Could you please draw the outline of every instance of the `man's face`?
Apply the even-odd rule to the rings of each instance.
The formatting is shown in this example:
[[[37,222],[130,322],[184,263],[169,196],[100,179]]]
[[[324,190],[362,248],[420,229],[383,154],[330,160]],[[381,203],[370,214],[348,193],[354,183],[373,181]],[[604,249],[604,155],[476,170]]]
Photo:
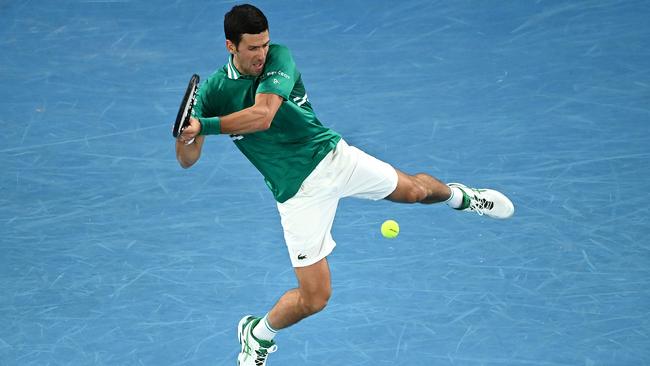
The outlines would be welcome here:
[[[235,57],[233,58],[235,66],[239,72],[245,75],[255,76],[259,76],[262,72],[266,59],[270,43],[268,30],[258,34],[243,34],[240,42],[237,48],[230,40],[226,40],[226,46],[228,50]]]

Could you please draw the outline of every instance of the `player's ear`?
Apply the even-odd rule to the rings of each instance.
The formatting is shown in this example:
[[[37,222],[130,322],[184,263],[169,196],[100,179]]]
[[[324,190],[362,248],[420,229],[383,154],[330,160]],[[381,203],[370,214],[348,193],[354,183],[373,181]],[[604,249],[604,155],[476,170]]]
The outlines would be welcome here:
[[[229,53],[234,55],[236,53],[237,49],[237,48],[233,42],[227,39],[226,40],[226,48]]]

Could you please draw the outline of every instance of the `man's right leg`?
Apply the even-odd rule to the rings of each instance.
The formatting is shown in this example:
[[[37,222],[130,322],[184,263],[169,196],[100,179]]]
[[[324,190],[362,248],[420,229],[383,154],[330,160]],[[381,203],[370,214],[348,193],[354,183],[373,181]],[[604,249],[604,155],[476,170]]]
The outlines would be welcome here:
[[[264,334],[270,330],[274,332],[292,325],[307,317],[320,311],[326,306],[331,294],[330,272],[326,257],[309,266],[294,268],[298,281],[299,287],[288,291],[280,298],[264,319],[256,318],[252,316],[247,316],[242,319],[238,327],[239,339],[241,346],[238,362],[240,366],[252,366],[265,365],[268,354],[274,352],[277,348],[272,340],[257,336],[256,331],[259,326]]]
[[[443,202],[450,198],[452,191],[446,184],[427,174],[422,173],[411,175],[405,173],[395,168],[398,176],[398,182],[394,191],[385,198],[391,201],[403,203],[419,203],[430,204]]]
[[[298,280],[299,287],[288,291],[282,296],[268,314],[269,325],[274,329],[279,330],[290,326],[309,316],[314,314],[324,309],[331,295],[331,282],[329,266],[326,257],[316,263],[306,267],[298,267],[294,269]]]
[[[396,189],[385,198],[394,202],[409,203],[420,203],[429,204],[447,201],[451,208],[474,212],[494,218],[503,219],[511,217],[514,212],[514,206],[510,200],[500,192],[490,189],[477,189],[468,187],[459,183],[453,183],[445,184],[430,175],[422,173],[410,175],[395,169],[398,176],[398,183]],[[453,205],[452,197],[458,197],[458,205]],[[452,191],[457,192],[452,195]]]

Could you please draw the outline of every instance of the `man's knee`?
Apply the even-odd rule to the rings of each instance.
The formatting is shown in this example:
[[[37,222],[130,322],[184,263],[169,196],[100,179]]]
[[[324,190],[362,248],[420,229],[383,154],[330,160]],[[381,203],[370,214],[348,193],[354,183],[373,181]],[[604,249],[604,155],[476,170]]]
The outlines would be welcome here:
[[[314,314],[323,310],[326,306],[331,296],[331,288],[324,289],[319,289],[318,291],[311,293],[307,293],[301,292],[302,301],[304,309],[310,314]]]
[[[404,199],[409,203],[415,203],[420,202],[427,197],[427,192],[425,188],[421,184],[416,176],[410,176],[411,180],[409,183],[408,188],[405,192]]]
[[[408,198],[410,203],[417,203],[422,201],[427,197],[426,192],[425,190],[418,186],[417,186],[409,193]]]
[[[331,287],[329,267],[325,258],[320,261],[307,267],[300,267],[296,268],[299,285],[298,289],[300,298],[299,303],[304,315],[308,316],[324,309],[331,295]]]

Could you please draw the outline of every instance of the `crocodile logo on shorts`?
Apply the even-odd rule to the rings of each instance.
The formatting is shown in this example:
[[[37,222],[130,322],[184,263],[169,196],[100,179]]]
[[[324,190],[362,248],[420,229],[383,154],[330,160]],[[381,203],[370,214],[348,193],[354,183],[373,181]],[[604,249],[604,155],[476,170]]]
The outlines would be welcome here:
[[[297,255],[298,260],[303,260],[307,258],[307,256],[303,254],[298,254],[298,257]]]

